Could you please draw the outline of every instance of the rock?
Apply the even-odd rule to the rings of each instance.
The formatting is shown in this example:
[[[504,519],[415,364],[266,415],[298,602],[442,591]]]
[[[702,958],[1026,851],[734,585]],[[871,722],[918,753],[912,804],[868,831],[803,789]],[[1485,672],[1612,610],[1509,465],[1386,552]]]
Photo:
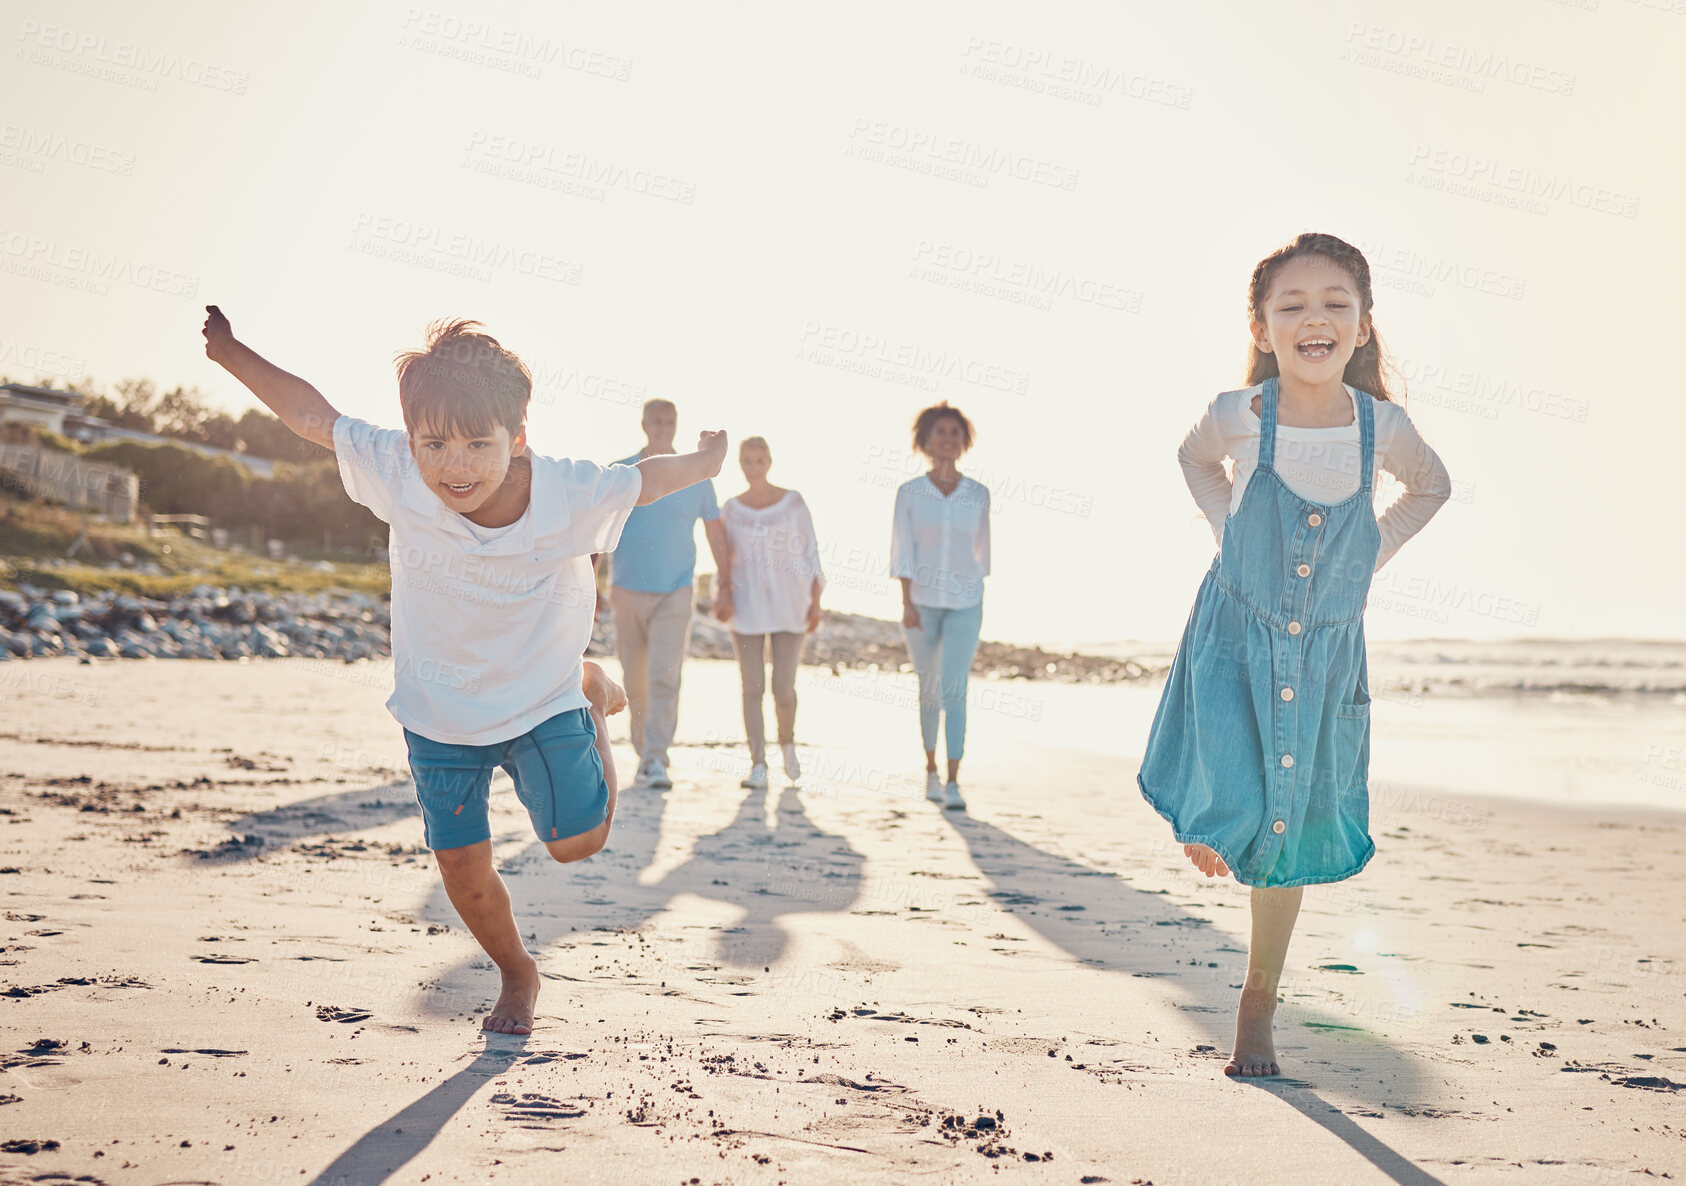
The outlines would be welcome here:
[[[17,657],[58,654],[114,658],[283,658],[298,655],[353,661],[389,653],[389,615],[378,601],[366,595],[314,594],[272,594],[202,585],[167,601],[110,591],[79,598],[29,586],[0,591],[0,652]]]
[[[97,657],[230,659],[281,658],[340,659],[347,663],[390,656],[390,607],[385,600],[361,593],[276,594],[201,584],[167,601],[111,591],[82,598],[72,592],[22,585],[16,590],[0,590],[0,658],[71,654]],[[1049,652],[1038,647],[984,641],[979,648],[972,672],[983,678],[1049,679],[1064,682],[1111,683],[1150,678],[1164,670],[1131,660]],[[828,611],[805,647],[804,662],[840,672],[853,668],[911,672],[900,622]],[[689,655],[725,660],[733,657],[730,628],[710,617],[711,603],[699,602]],[[588,656],[613,655],[613,619],[606,606],[603,618],[594,623]]]

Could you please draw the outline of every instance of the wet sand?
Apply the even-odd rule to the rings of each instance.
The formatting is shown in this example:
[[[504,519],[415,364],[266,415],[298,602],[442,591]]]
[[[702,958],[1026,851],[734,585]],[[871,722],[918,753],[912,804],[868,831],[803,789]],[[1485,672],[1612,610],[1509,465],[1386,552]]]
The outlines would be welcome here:
[[[777,1182],[1456,1183],[1622,1183],[1686,1176],[1686,904],[1668,880],[1686,853],[1686,816],[1631,806],[1592,811],[1452,793],[1423,782],[1405,744],[1378,745],[1373,790],[1377,858],[1356,880],[1308,892],[1277,1012],[1283,1078],[1240,1084],[1221,1075],[1246,950],[1246,891],[1198,878],[1133,785],[1153,692],[988,683],[975,695],[962,816],[924,802],[909,679],[802,670],[803,790],[743,791],[735,670],[726,663],[689,663],[672,792],[625,790],[608,850],[582,865],[556,866],[535,842],[504,775],[494,783],[493,833],[522,927],[546,977],[535,1034],[516,1039],[477,1032],[498,982],[445,901],[422,839],[384,682],[360,666],[293,662],[36,662],[0,701],[0,893],[5,911],[0,1023],[0,1183],[77,1179],[110,1183]],[[1080,702],[1117,727],[1105,746],[1075,750],[1069,721]],[[620,770],[634,765],[616,719]]]

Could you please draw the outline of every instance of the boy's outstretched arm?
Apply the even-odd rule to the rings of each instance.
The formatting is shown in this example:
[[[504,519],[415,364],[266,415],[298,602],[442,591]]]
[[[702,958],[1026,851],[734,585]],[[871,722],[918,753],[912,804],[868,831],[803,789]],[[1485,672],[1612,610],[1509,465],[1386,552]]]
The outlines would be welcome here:
[[[215,305],[207,306],[207,316],[203,328],[207,356],[234,375],[297,435],[332,450],[334,425],[340,415],[310,383],[277,367],[234,338],[229,321]]]
[[[636,505],[646,505],[676,491],[719,474],[725,458],[727,442],[725,431],[705,431],[700,434],[697,451],[685,454],[662,454],[642,459],[636,463],[642,474],[642,488]]]

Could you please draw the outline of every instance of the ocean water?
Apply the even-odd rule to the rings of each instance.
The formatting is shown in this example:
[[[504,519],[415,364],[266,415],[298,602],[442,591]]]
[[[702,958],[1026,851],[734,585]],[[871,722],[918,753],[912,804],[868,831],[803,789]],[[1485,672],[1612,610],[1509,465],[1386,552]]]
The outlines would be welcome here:
[[[1492,642],[1448,639],[1372,642],[1369,651],[1372,710],[1371,800],[1376,806],[1438,804],[1433,810],[1480,814],[1473,799],[1514,799],[1590,809],[1634,807],[1686,812],[1686,642],[1617,640],[1524,640]],[[1163,682],[1157,679],[1136,686],[1072,691],[1101,693],[1095,697],[1063,696],[1051,684],[1038,689],[1050,715],[1065,715],[1075,743],[1128,763],[1133,775]],[[1082,650],[1168,665],[1176,645],[1135,640]]]
[[[1495,641],[1432,639],[1369,642],[1372,691],[1377,687],[1468,696],[1578,696],[1629,695],[1686,703],[1686,641],[1520,639]],[[1125,640],[1065,648],[1106,656],[1130,657],[1160,665],[1169,664],[1176,642]]]

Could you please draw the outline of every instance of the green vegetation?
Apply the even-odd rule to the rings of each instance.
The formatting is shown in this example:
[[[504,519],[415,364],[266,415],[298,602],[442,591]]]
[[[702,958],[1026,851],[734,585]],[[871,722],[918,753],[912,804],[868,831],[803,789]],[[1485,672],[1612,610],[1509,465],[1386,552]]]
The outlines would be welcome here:
[[[160,395],[150,380],[128,379],[116,383],[114,395],[102,394],[87,382],[69,388],[82,396],[83,411],[121,427],[168,437],[186,443],[244,452],[274,462],[274,477],[261,478],[229,456],[210,456],[176,443],[121,440],[84,446],[34,425],[6,425],[7,436],[132,470],[138,476],[142,514],[199,514],[255,546],[265,539],[282,539],[292,553],[341,561],[341,555],[330,551],[336,544],[360,559],[384,545],[387,527],[371,512],[346,496],[332,453],[295,435],[276,417],[261,409],[248,409],[237,419],[207,404],[197,389],[177,387]],[[30,555],[0,539],[0,556]],[[229,556],[214,551],[210,558]]]
[[[274,415],[257,408],[247,409],[237,420],[221,409],[210,406],[199,389],[178,386],[167,392],[159,393],[150,379],[118,380],[111,395],[99,392],[90,380],[66,388],[83,396],[83,411],[117,426],[228,450],[242,450],[253,456],[295,462],[308,462],[323,457],[323,449],[299,438]]]
[[[316,568],[316,555],[305,550],[299,562],[279,561],[241,551],[220,549],[166,529],[148,539],[144,527],[86,519],[86,538],[72,559],[65,556],[83,529],[84,515],[0,490],[0,588],[15,588],[21,583],[93,594],[110,588],[160,599],[186,593],[198,584],[236,585],[253,590],[311,593],[333,588],[384,596],[391,587],[386,559],[354,560],[332,556],[332,572]],[[126,551],[136,566],[155,564],[163,573],[145,573],[128,567],[108,568],[103,565],[120,564]]]
[[[384,540],[386,527],[374,514],[346,496],[332,454],[301,464],[276,461],[273,479],[255,477],[232,458],[208,456],[174,444],[121,441],[84,448],[80,455],[88,459],[119,465],[134,471],[140,480],[140,499],[148,511],[159,514],[203,514],[230,530],[259,527],[263,538],[317,542],[326,537],[363,550]]]

